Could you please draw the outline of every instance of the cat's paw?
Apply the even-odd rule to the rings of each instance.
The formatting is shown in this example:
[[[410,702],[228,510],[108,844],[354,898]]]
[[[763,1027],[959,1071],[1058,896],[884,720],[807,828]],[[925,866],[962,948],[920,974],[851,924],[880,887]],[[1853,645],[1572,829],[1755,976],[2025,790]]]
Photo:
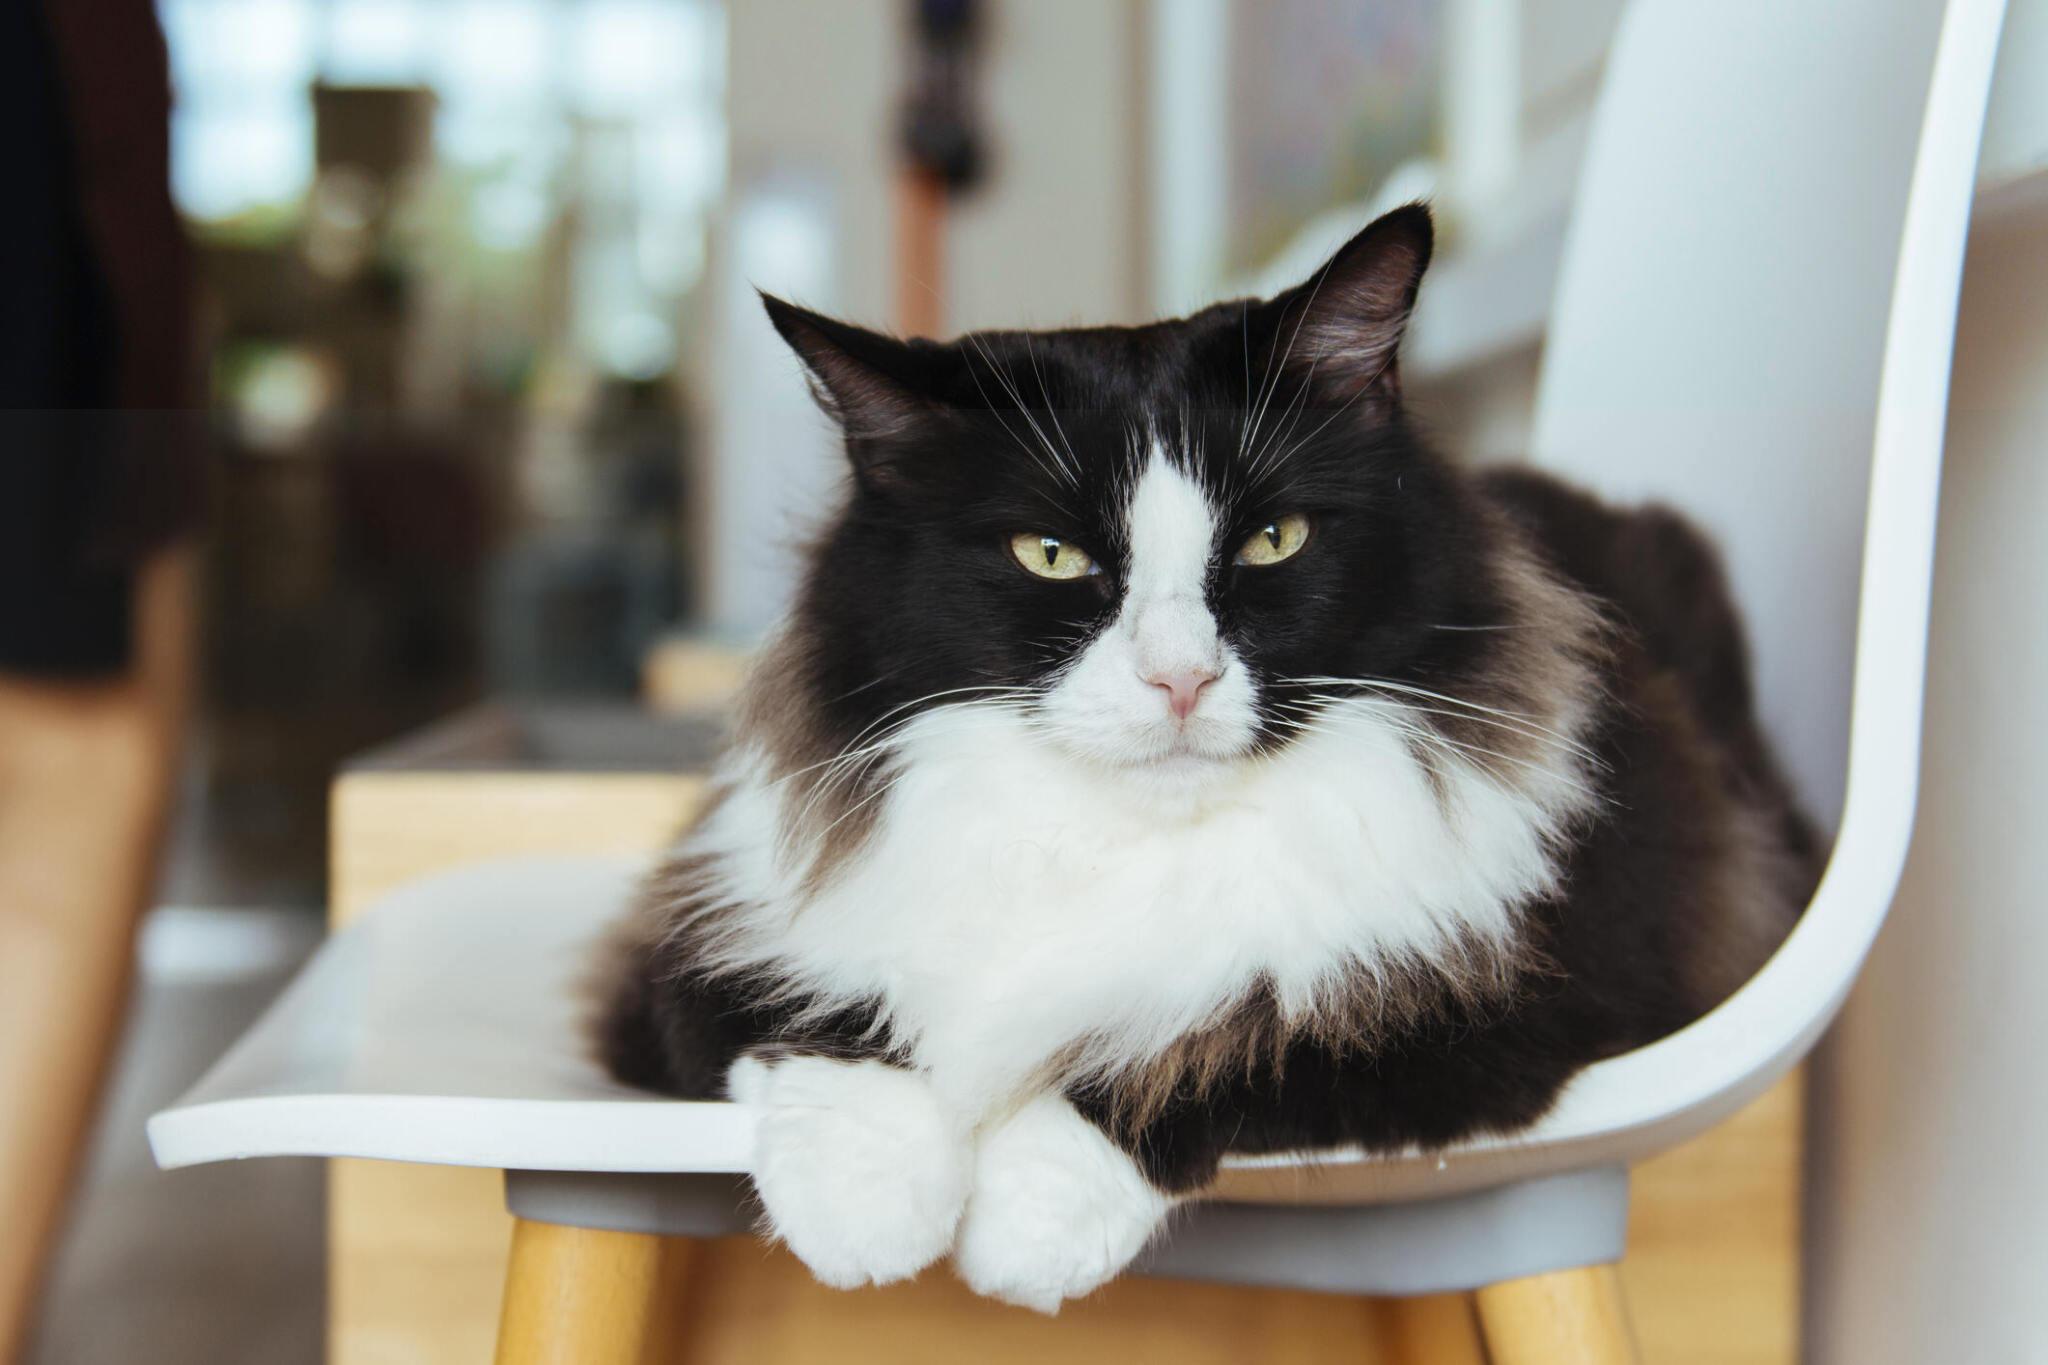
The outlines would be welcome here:
[[[969,1186],[971,1147],[963,1128],[942,1108],[921,1075],[875,1061],[849,1062],[799,1055],[773,1059],[741,1058],[728,1072],[727,1091],[733,1100],[761,1108],[752,1180],[764,1207],[768,1229],[800,1258],[820,1281],[841,1289],[909,1278],[945,1253],[952,1242]]]
[[[1044,1094],[983,1135],[975,1157],[973,1187],[954,1251],[954,1265],[961,1278],[979,1294],[1054,1314],[1065,1300],[1086,1295],[1122,1272],[1165,1219],[1171,1201],[1150,1184],[1125,1152],[1060,1096]]]

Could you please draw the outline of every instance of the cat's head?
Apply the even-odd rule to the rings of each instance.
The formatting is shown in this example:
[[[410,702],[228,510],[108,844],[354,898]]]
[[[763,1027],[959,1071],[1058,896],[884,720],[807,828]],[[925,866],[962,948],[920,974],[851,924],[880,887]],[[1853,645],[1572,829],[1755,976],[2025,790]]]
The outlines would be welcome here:
[[[818,541],[797,612],[815,721],[839,744],[930,707],[978,700],[1016,707],[1046,743],[1091,764],[1177,779],[1211,773],[1285,746],[1335,678],[1439,676],[1480,638],[1460,631],[1496,609],[1457,479],[1417,440],[1403,407],[1396,355],[1433,243],[1428,210],[1411,205],[1373,222],[1305,283],[1270,300],[1220,304],[1188,318],[1141,327],[971,334],[951,342],[896,340],[767,298],[772,321],[805,363],[820,401],[842,427],[853,476],[848,501]]]

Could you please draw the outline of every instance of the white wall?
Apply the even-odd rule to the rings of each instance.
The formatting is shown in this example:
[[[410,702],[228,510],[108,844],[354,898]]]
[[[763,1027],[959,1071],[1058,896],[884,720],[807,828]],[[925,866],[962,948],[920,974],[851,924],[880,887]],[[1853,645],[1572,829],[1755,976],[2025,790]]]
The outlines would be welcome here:
[[[2048,1065],[2040,1046],[2048,1034],[2048,913],[2048,730],[2037,701],[2048,689],[2048,558],[2041,527],[2048,510],[2048,270],[2048,0],[2011,0],[1987,117],[1976,218],[1965,273],[1943,480],[1919,814],[1909,864],[1884,934],[1817,1068],[1809,1183],[1808,1355],[1819,1365],[1928,1361],[1997,1362],[2048,1360],[2037,1298],[2048,1281]]]
[[[1819,1365],[2048,1360],[2038,1298],[2048,1283],[2048,991],[2048,727],[2039,705],[2048,688],[2048,459],[2042,458],[2048,415],[2048,215],[1974,235],[1965,282],[1943,485],[1919,822],[1901,890],[1879,944],[1819,1066],[1809,1196],[1809,1358]]]
[[[991,6],[983,110],[993,158],[989,184],[960,203],[949,228],[949,325],[957,329],[1142,321],[1148,304],[1145,7],[1139,0],[1016,0]]]
[[[809,402],[796,362],[767,323],[752,290],[759,286],[821,309],[885,325],[893,286],[887,272],[892,228],[893,109],[898,96],[901,6],[893,0],[736,0],[728,5],[729,192],[714,230],[707,280],[709,343],[691,349],[706,361],[700,376],[708,449],[702,468],[701,511],[691,531],[705,583],[707,614],[714,628],[748,637],[774,618],[792,584],[794,549],[836,485],[841,462],[826,424]]]

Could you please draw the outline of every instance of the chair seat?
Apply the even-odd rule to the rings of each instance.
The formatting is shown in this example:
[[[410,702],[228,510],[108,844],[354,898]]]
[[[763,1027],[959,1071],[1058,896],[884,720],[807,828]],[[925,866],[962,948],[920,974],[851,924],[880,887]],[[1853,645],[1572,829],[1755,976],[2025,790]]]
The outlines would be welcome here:
[[[258,1024],[180,1102],[150,1119],[148,1139],[163,1168],[259,1156],[352,1157],[533,1171],[739,1174],[747,1171],[756,1116],[741,1104],[676,1101],[623,1086],[606,1075],[586,1046],[587,975],[593,944],[626,903],[642,865],[615,859],[531,858],[480,864],[409,885],[331,939]],[[1356,1151],[1230,1158],[1210,1194],[1219,1199],[1270,1204],[1349,1204],[1435,1198],[1579,1168],[1619,1165],[1691,1135],[1711,1119],[1653,1129],[1602,1126],[1598,1078],[1589,1073],[1544,1124],[1512,1140],[1478,1139],[1439,1153],[1370,1157]],[[1573,1099],[1590,1078],[1594,1103]]]
[[[226,1159],[279,1155],[345,1156],[512,1169],[744,1173],[752,1141],[753,1115],[741,1105],[674,1101],[625,1086],[608,1077],[587,1049],[581,1015],[589,998],[583,983],[597,936],[622,911],[640,867],[610,859],[522,859],[484,864],[412,884],[331,938],[265,1015],[178,1104],[152,1117],[147,1132],[158,1164],[167,1168]]]
[[[483,863],[409,885],[331,938],[272,1008],[187,1096],[149,1121],[149,1143],[161,1167],[264,1156],[352,1157],[505,1169],[508,1207],[526,1220],[672,1236],[713,1237],[745,1232],[754,1214],[746,1179],[756,1114],[743,1104],[676,1101],[625,1087],[605,1075],[584,1041],[591,949],[630,896],[643,865],[614,859],[545,858]],[[1625,1239],[1629,1184],[1623,1167],[1580,1163],[1575,1143],[1476,1143],[1439,1155],[1369,1158],[1355,1152],[1230,1159],[1208,1202],[1187,1211],[1134,1269],[1155,1276],[1366,1294],[1429,1294],[1618,1258]]]

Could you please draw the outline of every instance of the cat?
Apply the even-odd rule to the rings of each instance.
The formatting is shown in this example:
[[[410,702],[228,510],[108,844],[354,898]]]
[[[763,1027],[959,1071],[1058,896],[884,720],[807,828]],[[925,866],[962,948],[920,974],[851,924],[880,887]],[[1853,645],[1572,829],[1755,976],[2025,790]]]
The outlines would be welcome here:
[[[1432,452],[1404,405],[1396,355],[1434,243],[1429,210],[1414,204],[1378,218],[1297,289],[1146,327],[973,333],[949,343],[890,338],[763,296],[843,438],[852,471],[844,502],[815,542],[793,611],[758,659],[705,808],[654,875],[611,949],[595,1037],[623,1081],[693,1099],[729,1097],[761,1109],[754,1177],[768,1227],[829,1285],[907,1278],[945,1255],[976,1291],[1048,1312],[1115,1276],[1230,1152],[1425,1149],[1534,1123],[1579,1068],[1679,1029],[1746,981],[1787,933],[1816,880],[1817,845],[1755,723],[1743,636],[1714,551],[1671,511],[1613,508],[1535,472],[1468,472]]]

